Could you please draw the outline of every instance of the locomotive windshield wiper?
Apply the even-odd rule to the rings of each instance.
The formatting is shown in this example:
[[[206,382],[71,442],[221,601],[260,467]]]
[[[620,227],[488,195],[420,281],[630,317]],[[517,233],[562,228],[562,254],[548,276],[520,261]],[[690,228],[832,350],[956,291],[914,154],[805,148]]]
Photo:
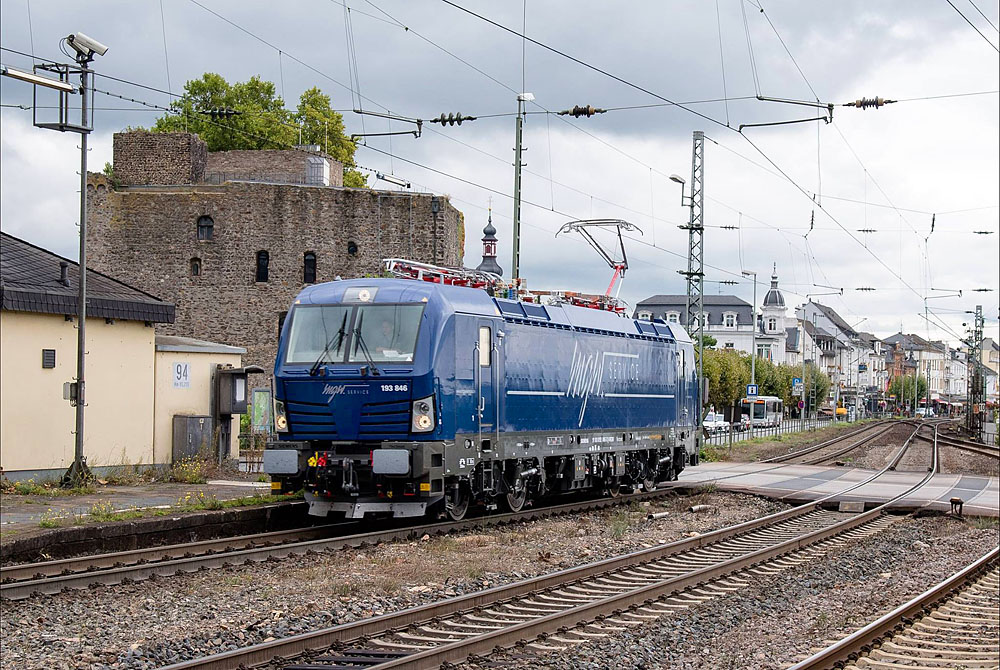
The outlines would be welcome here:
[[[376,365],[370,353],[362,335],[361,330],[364,316],[363,312],[358,319],[358,323],[354,331],[357,343],[356,347],[356,351],[359,346],[371,370],[372,376],[377,376],[381,374]]]
[[[345,313],[341,326],[337,333],[331,338],[327,342],[323,350],[318,358],[311,367],[309,372],[310,376],[315,376],[318,372],[320,366],[328,355],[332,345],[334,350],[339,349],[346,332],[346,327],[347,313]],[[334,346],[334,340],[336,340],[336,344]]]

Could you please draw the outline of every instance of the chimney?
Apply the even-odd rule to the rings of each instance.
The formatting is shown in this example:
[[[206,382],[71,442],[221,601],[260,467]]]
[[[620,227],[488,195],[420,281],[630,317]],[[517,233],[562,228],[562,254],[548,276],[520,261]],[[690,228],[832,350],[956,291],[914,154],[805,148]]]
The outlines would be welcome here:
[[[68,277],[68,265],[69,265],[67,261],[60,261],[60,274],[59,283],[64,286],[69,286],[70,284]]]

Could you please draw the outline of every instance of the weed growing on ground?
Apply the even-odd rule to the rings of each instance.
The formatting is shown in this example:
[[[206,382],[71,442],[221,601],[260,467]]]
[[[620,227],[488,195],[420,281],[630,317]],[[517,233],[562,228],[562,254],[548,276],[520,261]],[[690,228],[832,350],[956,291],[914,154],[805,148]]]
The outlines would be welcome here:
[[[614,513],[611,517],[608,524],[608,530],[611,537],[615,539],[619,539],[627,534],[630,523],[630,517],[627,510],[622,510]]]
[[[0,484],[0,490],[5,494],[29,496],[29,495],[50,496],[62,496],[85,495],[96,493],[93,486],[87,485],[71,488],[61,488],[56,481],[47,481],[37,482],[33,479],[22,480],[12,482],[4,478]]]
[[[204,459],[192,457],[186,457],[173,464],[168,475],[168,480],[174,482],[193,484],[204,484],[207,480],[207,473],[210,466],[209,462]]]
[[[1000,529],[1000,519],[988,517],[977,516],[968,518],[968,523],[974,528],[980,530],[995,530]]]

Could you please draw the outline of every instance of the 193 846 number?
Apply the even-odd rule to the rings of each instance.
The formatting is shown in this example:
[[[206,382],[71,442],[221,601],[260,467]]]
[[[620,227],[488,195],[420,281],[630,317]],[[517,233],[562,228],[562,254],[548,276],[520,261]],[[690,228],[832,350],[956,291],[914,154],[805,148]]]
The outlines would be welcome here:
[[[383,392],[404,392],[408,391],[408,384],[384,384],[380,386]]]

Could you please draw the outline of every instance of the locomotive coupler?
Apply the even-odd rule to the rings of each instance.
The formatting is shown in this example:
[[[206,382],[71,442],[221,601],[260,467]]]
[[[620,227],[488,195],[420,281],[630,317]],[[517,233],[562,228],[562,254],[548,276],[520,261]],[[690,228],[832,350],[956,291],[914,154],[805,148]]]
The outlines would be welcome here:
[[[341,487],[343,492],[347,494],[357,494],[359,490],[357,474],[354,470],[353,461],[346,457],[342,462],[342,482]]]

